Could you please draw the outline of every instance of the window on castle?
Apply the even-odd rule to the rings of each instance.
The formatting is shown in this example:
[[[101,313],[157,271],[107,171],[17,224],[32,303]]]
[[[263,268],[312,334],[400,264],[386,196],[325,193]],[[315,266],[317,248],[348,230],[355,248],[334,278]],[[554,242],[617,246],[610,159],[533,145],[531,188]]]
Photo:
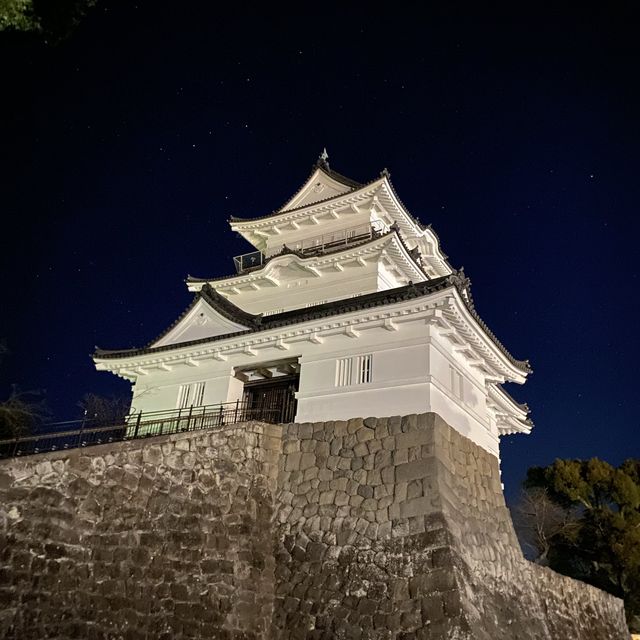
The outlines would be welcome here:
[[[336,367],[336,371],[335,386],[347,386],[355,384],[364,384],[372,382],[372,354],[368,354],[349,358],[342,358],[337,360]]]
[[[352,358],[343,358],[337,360],[336,373],[335,386],[347,386],[351,384],[352,362]]]
[[[367,355],[357,356],[357,378],[356,383],[361,384],[368,383],[372,381],[372,355],[371,354]]]
[[[459,371],[458,371],[452,366],[450,366],[451,390],[454,396],[463,401],[463,378]]]
[[[201,406],[203,403],[205,386],[205,382],[199,382],[180,386],[178,394],[177,408],[180,409],[186,408],[192,406]]]
[[[193,404],[196,406],[200,406],[203,404],[205,384],[204,382],[198,382],[200,383],[195,383],[194,388],[194,395],[193,393],[194,400]]]

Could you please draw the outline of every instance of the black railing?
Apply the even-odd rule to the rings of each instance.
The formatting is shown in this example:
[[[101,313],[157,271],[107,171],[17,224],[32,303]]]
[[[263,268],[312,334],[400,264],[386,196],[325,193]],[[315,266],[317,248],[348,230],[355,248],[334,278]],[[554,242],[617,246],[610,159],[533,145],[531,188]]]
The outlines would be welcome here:
[[[238,401],[229,403],[185,408],[180,410],[160,411],[132,414],[104,425],[105,420],[80,420],[56,423],[44,426],[39,433],[8,439],[0,440],[0,458],[15,457],[59,450],[63,450],[102,444],[203,429],[211,429],[238,422],[250,420],[258,420],[266,422],[280,422],[282,408],[251,407],[247,401]]]
[[[288,247],[309,256],[317,254],[321,254],[369,239],[377,238],[384,234],[388,229],[381,221],[376,221],[318,235],[287,244]]]
[[[378,219],[367,223],[298,240],[285,244],[288,248],[299,252],[306,256],[311,256],[328,252],[366,240],[380,237],[390,229]],[[269,258],[259,251],[253,252],[234,257],[234,262],[237,274],[242,274],[260,267],[268,262],[274,254],[278,254],[284,248],[284,244],[271,250]]]
[[[238,256],[233,258],[237,274],[240,274],[246,271],[263,265],[265,261],[265,257],[263,253],[259,251],[256,251]]]

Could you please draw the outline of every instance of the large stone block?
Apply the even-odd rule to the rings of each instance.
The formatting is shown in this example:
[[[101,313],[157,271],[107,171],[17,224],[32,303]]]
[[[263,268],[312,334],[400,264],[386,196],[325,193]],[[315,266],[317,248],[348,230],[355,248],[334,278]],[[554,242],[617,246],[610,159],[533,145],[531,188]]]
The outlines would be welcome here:
[[[396,478],[397,482],[409,482],[413,480],[425,478],[426,477],[433,473],[433,466],[432,461],[420,459],[401,464],[396,466]]]

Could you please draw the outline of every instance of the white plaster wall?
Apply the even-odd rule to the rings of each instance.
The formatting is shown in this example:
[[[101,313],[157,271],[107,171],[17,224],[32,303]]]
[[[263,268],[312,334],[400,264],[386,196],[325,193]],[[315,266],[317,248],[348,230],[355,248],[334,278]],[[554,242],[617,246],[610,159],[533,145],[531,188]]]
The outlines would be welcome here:
[[[205,405],[217,404],[230,401],[230,394],[232,381],[239,382],[233,378],[232,367],[228,367],[223,375],[216,377],[203,377],[202,380],[206,382],[205,386],[204,401]],[[232,400],[237,399],[231,394]]]
[[[447,340],[435,329],[429,327],[429,353],[431,384],[430,402],[432,411],[439,413],[448,423],[455,424],[459,431],[497,456],[499,444],[497,430],[492,429],[487,404],[486,384],[483,374],[476,368],[470,366],[465,356],[453,350],[451,343]],[[462,376],[462,398],[458,397],[452,387],[451,366]]]
[[[484,379],[479,371],[470,367],[462,355],[453,353],[442,337],[432,327],[411,323],[395,332],[377,331],[357,339],[352,347],[343,341],[342,350],[327,354],[320,352],[303,356],[298,401],[297,422],[305,422],[358,417],[402,415],[434,410],[461,432],[497,456],[498,452],[498,437],[489,420]],[[351,357],[373,353],[373,375],[370,383],[336,387],[336,360],[342,357]],[[450,364],[462,375],[462,398],[456,397],[452,388]]]
[[[398,278],[398,276],[390,271],[382,264],[379,264],[377,290],[380,291],[398,287],[407,284],[405,278]]]
[[[487,409],[485,383],[483,379],[479,380],[474,369],[469,366],[463,356],[446,352],[436,338],[431,340],[429,345],[430,355],[430,371],[434,384],[441,388],[450,394],[455,402],[460,404],[468,410],[478,414],[480,420],[487,421]],[[462,398],[455,397],[451,383],[451,366],[462,376]]]
[[[462,434],[475,442],[496,456],[499,456],[499,443],[497,435],[492,433],[488,417],[483,421],[467,407],[462,404],[445,389],[433,383],[429,385],[430,397],[430,410],[437,413],[450,424],[454,424],[456,429]]]
[[[281,309],[288,310],[302,308],[321,301],[330,301],[346,299],[359,295],[395,288],[407,283],[388,271],[380,262],[366,261],[364,266],[354,262],[344,266],[344,271],[326,271],[319,277],[305,275],[282,283],[280,287],[262,287],[258,289],[242,289],[240,293],[228,295],[228,299],[234,304],[247,312],[255,314],[273,312]]]
[[[243,382],[238,379],[232,376],[228,381],[227,402],[234,402],[238,400],[242,400],[244,386]]]
[[[305,275],[285,283],[280,287],[267,287],[252,291],[244,290],[239,294],[227,296],[231,302],[247,312],[257,314],[283,309],[287,310],[299,308],[303,308],[309,304],[324,300],[329,301],[348,298],[356,294],[372,293],[378,290],[377,267],[375,263],[366,263],[366,266],[346,267],[343,272],[327,273],[320,277]]]
[[[161,411],[175,408],[177,401],[178,391],[178,387],[173,380],[166,380],[164,384],[159,383],[157,384],[147,380],[143,381],[139,379],[133,387],[133,394],[131,408],[131,413],[135,413],[153,411]]]
[[[349,387],[336,387],[335,383],[336,363],[338,358],[347,357],[353,358],[359,355],[373,354],[373,362],[372,381],[368,385],[385,386],[403,380],[418,380],[425,381],[428,374],[428,350],[426,345],[417,343],[401,346],[386,348],[382,342],[376,345],[354,345],[328,357],[321,353],[305,356],[300,361],[302,366],[300,380],[299,392],[301,397],[330,392],[335,393],[356,387],[367,385],[353,385]],[[354,339],[346,338],[354,343]]]
[[[179,389],[181,385],[205,382],[204,399],[204,404],[217,404],[222,402],[233,401],[237,400],[237,390],[233,382],[240,383],[232,377],[232,367],[223,362],[218,364],[212,362],[195,367],[187,365],[177,365],[167,372],[154,372],[144,376],[140,376],[133,388],[133,396],[131,410],[136,413],[141,412],[173,410],[177,407]]]
[[[429,411],[429,389],[427,383],[414,383],[391,387],[376,387],[363,385],[357,390],[346,393],[332,393],[318,394],[313,397],[299,399],[297,411],[295,422],[316,422],[330,420],[344,420],[355,417],[381,417],[397,415],[404,415]]]
[[[387,416],[428,411],[429,394],[428,383],[428,348],[423,340],[396,332],[380,330],[367,341],[348,339],[358,343],[349,348],[347,344],[343,350],[328,357],[321,353],[305,356],[301,360],[301,370],[296,421],[302,422],[372,416]],[[373,354],[371,382],[360,384],[353,383],[347,386],[336,386],[336,373],[337,359],[345,357],[354,358],[353,382],[356,375],[355,367],[357,356]],[[406,334],[415,333],[415,326],[412,331],[407,330]]]
[[[167,410],[176,408],[179,385],[206,381],[204,404],[231,402],[242,397],[243,384],[232,376],[234,367],[259,364],[280,359],[300,358],[301,370],[296,421],[305,422],[373,416],[378,417],[435,411],[462,433],[493,454],[498,456],[498,436],[488,413],[484,379],[480,371],[469,366],[463,355],[453,353],[450,343],[426,322],[404,322],[399,318],[394,321],[395,331],[388,331],[381,327],[361,332],[357,337],[349,337],[343,333],[324,337],[319,345],[307,340],[293,343],[284,351],[271,347],[259,350],[256,356],[238,353],[229,355],[227,361],[206,360],[198,366],[174,364],[169,372],[149,369],[149,375],[139,377],[134,389],[133,409],[137,411]],[[336,362],[339,358],[373,354],[372,382],[336,387]],[[450,367],[452,363],[463,377],[463,399],[456,397],[451,387]]]

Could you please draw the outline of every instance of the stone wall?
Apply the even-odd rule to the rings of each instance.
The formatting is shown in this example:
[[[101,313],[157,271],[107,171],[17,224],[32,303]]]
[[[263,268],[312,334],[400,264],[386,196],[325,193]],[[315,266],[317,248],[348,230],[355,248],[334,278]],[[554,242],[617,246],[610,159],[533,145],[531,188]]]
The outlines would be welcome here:
[[[502,493],[497,459],[451,428],[434,413],[420,415],[285,426],[279,479],[276,590],[273,638],[468,639],[565,639],[604,640],[628,638],[621,601],[584,584],[529,563],[522,555]]]
[[[249,423],[218,431],[177,435],[0,463],[0,510],[2,545],[0,636],[20,638],[230,638],[279,640],[349,638],[378,640],[475,639],[628,639],[621,600],[527,562],[520,551],[501,490],[497,460],[432,414],[278,426]]]
[[[212,432],[195,432],[35,456],[0,462],[0,637],[26,640],[40,638],[124,639],[225,638],[267,638],[273,608],[274,568],[271,527],[281,426],[247,423]]]

